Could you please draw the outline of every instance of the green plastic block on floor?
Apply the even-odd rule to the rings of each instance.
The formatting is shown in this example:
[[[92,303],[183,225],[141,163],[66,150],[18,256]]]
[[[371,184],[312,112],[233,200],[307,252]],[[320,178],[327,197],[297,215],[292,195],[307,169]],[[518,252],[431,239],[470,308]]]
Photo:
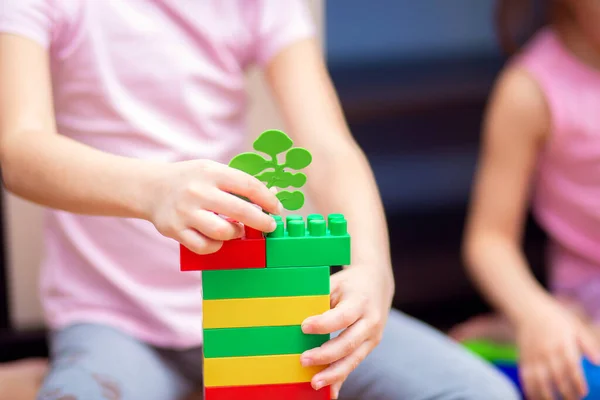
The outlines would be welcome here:
[[[258,327],[210,329],[204,330],[204,338],[203,351],[206,358],[255,356],[293,354],[300,354],[307,350],[321,346],[331,337],[327,334],[321,335],[307,335],[302,332],[301,326]]]
[[[202,276],[203,299],[208,300],[214,300],[240,298],[276,297],[325,295],[330,293],[330,268],[326,266],[318,266],[314,267],[298,267],[281,269],[275,268],[246,269],[234,270],[219,270],[203,271]]]
[[[347,231],[347,222],[342,214],[330,214],[326,220],[322,215],[314,214],[308,216],[306,222],[301,216],[295,215],[287,216],[285,224],[280,217],[276,216],[277,228],[266,236],[266,262],[267,268],[274,267],[315,266],[323,265],[330,266],[342,266],[349,265],[351,261],[351,238]]]
[[[516,363],[518,359],[518,350],[516,346],[512,344],[497,343],[489,340],[471,340],[463,343],[463,346],[475,354],[476,354],[487,361],[493,363]]]

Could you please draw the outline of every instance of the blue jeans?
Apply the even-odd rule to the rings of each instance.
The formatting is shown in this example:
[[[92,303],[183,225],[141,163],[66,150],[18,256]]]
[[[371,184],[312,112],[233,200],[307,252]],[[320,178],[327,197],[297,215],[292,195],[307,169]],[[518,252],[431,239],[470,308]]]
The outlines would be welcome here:
[[[54,334],[51,340],[52,366],[37,400],[175,400],[184,397],[202,382],[202,352],[200,348],[184,351],[177,351],[154,348],[107,326],[84,324],[70,327]],[[444,335],[404,314],[393,309],[381,343],[349,377],[342,389],[340,399],[347,400],[515,400],[520,398],[512,384],[488,364],[470,355]]]

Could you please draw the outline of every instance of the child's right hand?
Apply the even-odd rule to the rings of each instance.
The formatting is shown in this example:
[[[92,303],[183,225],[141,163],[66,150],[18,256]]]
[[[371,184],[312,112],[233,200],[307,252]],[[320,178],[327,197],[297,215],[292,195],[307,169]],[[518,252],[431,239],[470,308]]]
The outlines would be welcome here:
[[[272,217],[262,211],[260,208],[274,214],[281,213],[282,207],[274,192],[270,191],[264,184],[252,176],[223,164],[206,160],[195,160],[163,165],[153,178],[151,197],[147,207],[147,217],[155,226],[160,233],[177,241],[198,254],[206,254],[216,252],[222,245],[223,241],[239,237],[244,233],[240,223],[267,233],[275,230],[275,223]],[[214,213],[223,215],[240,222],[232,223]],[[250,202],[245,201],[235,195],[246,197]]]
[[[586,357],[594,364],[600,362],[600,349],[596,339],[588,325],[572,312],[558,303],[550,302],[517,326],[517,339],[520,355],[520,373],[524,391],[530,400],[553,400],[557,391],[562,395],[561,399],[570,400],[579,400],[586,396],[588,391],[582,365],[582,357]]]

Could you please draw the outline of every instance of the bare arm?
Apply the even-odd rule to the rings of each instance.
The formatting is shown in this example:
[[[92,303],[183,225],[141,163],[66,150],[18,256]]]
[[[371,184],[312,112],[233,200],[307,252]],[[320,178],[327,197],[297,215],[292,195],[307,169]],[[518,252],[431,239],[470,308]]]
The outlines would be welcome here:
[[[36,43],[21,37],[2,34],[0,38],[0,158],[4,182],[8,189],[27,199],[45,206],[79,213],[133,217],[143,217],[148,199],[146,189],[152,178],[152,172],[156,167],[147,162],[117,156],[105,153],[76,142],[57,133],[53,114],[51,81],[49,75],[49,62],[47,52]]]
[[[491,302],[515,323],[531,315],[531,309],[545,302],[548,295],[531,273],[521,250],[521,238],[530,190],[530,182],[540,148],[543,144],[549,128],[549,115],[543,95],[531,78],[522,70],[510,70],[500,81],[493,96],[485,123],[483,142],[465,238],[465,256],[468,267],[474,279]]]
[[[309,173],[309,193],[317,208],[323,213],[340,212],[349,220],[352,237],[352,264],[333,276],[331,282],[332,309],[321,315],[308,318],[301,324],[304,333],[323,334],[344,330],[341,335],[318,348],[307,351],[301,358],[303,365],[331,365],[313,378],[313,388],[331,385],[332,398],[337,398],[343,381],[381,340],[394,293],[394,282],[390,259],[386,220],[374,177],[366,158],[351,136],[325,65],[320,48],[315,40],[304,40],[289,47],[276,56],[268,67],[267,76],[291,134],[299,145],[310,149],[314,156]]]
[[[345,120],[336,94],[321,55],[321,50],[315,40],[306,40],[294,45],[277,56],[268,69],[268,78],[291,133],[298,145],[308,148],[313,154],[313,163],[309,168],[309,179],[307,185],[312,200],[322,213],[338,212],[345,214],[350,223],[353,239],[353,264],[372,267],[379,275],[392,282],[386,221],[383,208],[373,174],[365,156],[352,137]]]
[[[1,34],[0,39],[0,160],[4,182],[9,190],[22,197],[41,205],[74,213],[147,219],[153,223],[161,233],[178,241],[197,252],[211,252],[219,249],[221,241],[237,237],[240,233],[239,226],[231,224],[213,214],[217,212],[260,230],[268,232],[274,228],[273,219],[230,193],[246,196],[264,209],[274,213],[279,212],[278,201],[273,193],[255,178],[226,166],[206,160],[195,160],[178,163],[161,163],[118,156],[92,148],[57,133],[54,117],[48,55],[42,47],[30,40],[16,36]]]

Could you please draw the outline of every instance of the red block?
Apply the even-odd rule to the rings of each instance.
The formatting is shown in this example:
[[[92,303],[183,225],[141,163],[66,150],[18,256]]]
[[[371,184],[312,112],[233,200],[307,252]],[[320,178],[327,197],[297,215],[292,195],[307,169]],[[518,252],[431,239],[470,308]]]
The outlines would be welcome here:
[[[233,269],[266,268],[266,242],[265,238],[261,232],[249,227],[245,227],[245,237],[224,242],[222,247],[217,252],[203,255],[197,254],[193,252],[184,246],[180,244],[180,267],[181,271],[195,271],[212,270]]]
[[[220,387],[211,387],[205,388],[204,400],[330,400],[330,387],[325,387],[316,392],[311,386],[309,381],[305,383],[284,384],[270,385],[244,386]]]

